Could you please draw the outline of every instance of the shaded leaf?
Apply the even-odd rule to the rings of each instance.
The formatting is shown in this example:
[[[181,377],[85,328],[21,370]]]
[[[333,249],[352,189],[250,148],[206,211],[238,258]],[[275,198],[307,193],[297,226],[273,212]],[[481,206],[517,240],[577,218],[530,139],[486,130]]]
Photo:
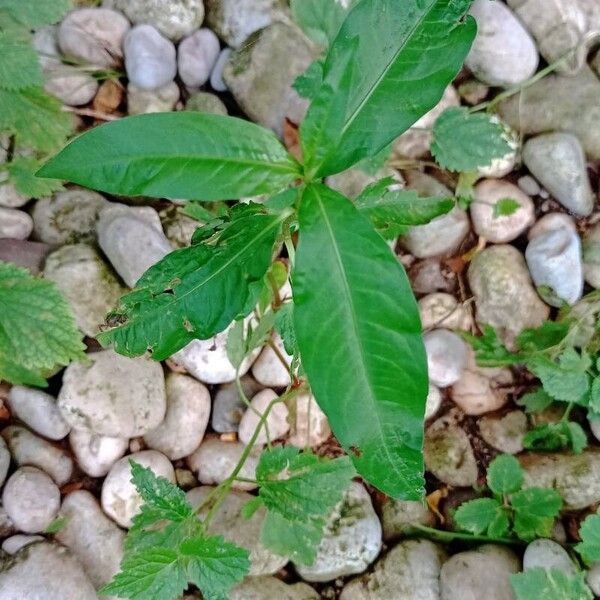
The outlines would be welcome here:
[[[523,440],[523,446],[527,449],[542,451],[553,451],[567,448],[572,449],[574,453],[580,454],[584,448],[588,446],[587,436],[579,424],[569,421],[562,421],[555,423],[549,423],[536,426],[534,429],[526,433]]]
[[[19,35],[5,31],[0,31],[0,56],[5,57],[0,63],[0,80],[2,88],[10,90],[17,90],[30,86],[43,85],[42,73],[37,54],[31,44],[29,36],[23,34]]]
[[[17,157],[6,165],[12,182],[19,193],[28,198],[39,198],[50,195],[55,192],[64,189],[61,180],[41,178],[35,175],[41,165],[40,161],[31,157]]]
[[[515,401],[520,406],[524,407],[526,413],[535,413],[544,411],[547,408],[553,404],[554,400],[543,388],[538,388],[538,389],[525,394]]]
[[[587,563],[597,562],[600,561],[600,515],[594,514],[586,517],[579,530],[579,535],[582,541],[575,546],[575,550],[582,556]]]
[[[578,573],[572,576],[567,575],[558,569],[545,569],[537,567],[510,576],[511,584],[518,600],[592,600],[594,596],[586,584],[584,573]]]
[[[487,483],[493,493],[500,495],[505,495],[513,493],[519,490],[522,486],[524,477],[523,470],[518,460],[513,455],[503,454],[495,458],[488,467],[487,474]]]
[[[522,540],[529,541],[538,537],[550,537],[554,521],[558,515],[562,506],[562,498],[555,490],[551,489],[531,487],[517,492],[511,496],[511,505],[514,511],[514,531]]]

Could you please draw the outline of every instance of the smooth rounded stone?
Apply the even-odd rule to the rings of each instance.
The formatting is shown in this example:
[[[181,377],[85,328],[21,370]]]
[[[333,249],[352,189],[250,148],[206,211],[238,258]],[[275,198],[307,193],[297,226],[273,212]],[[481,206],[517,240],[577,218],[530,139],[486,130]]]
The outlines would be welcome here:
[[[289,444],[301,448],[314,448],[325,442],[331,436],[331,429],[325,413],[321,410],[313,396],[309,394],[301,394],[288,403],[290,413],[291,431],[287,441]]]
[[[211,419],[211,426],[213,430],[219,433],[224,433],[237,432],[242,417],[247,407],[240,395],[236,382],[232,382],[221,385],[216,393],[213,401]],[[263,388],[251,377],[247,375],[241,378],[241,385],[246,398],[250,399]]]
[[[193,378],[182,374],[170,373],[166,379],[166,397],[167,407],[165,417],[160,425],[146,434],[143,439],[149,448],[160,451],[173,461],[189,455],[200,445],[205,433],[211,410],[211,398],[208,389],[202,384]]]
[[[500,178],[504,177],[513,171],[517,162],[520,145],[519,137],[511,131],[508,131],[507,140],[510,150],[503,156],[495,158],[486,166],[477,168],[477,172],[480,176],[488,178]],[[492,120],[501,124],[505,131],[509,129],[505,124],[501,123],[497,117],[493,116]]]
[[[432,418],[438,411],[441,406],[442,402],[442,394],[439,388],[431,383],[430,382],[427,396],[426,403],[424,419],[426,420]]]
[[[227,108],[220,98],[217,95],[207,92],[198,91],[191,95],[188,99],[185,106],[185,110],[190,111],[194,111],[220,115],[227,116],[228,112]]]
[[[187,458],[188,465],[196,475],[200,483],[207,485],[217,485],[221,483],[231,475],[237,465],[246,446],[240,442],[229,442],[216,438],[208,438],[203,441],[196,451]],[[256,477],[256,469],[259,460],[260,448],[250,454],[239,474],[241,478],[252,479]],[[246,490],[256,489],[256,485],[248,482],[236,481],[232,484],[233,489]]]
[[[276,333],[271,340],[279,351],[281,355],[285,360],[288,368],[285,368],[276,352],[269,345],[265,345],[252,367],[251,371],[254,378],[258,383],[267,387],[285,387],[291,383],[289,367],[291,364],[293,357],[287,354],[281,337]]]
[[[113,205],[101,211],[97,225],[98,243],[123,281],[130,287],[134,287],[137,282],[144,272],[171,252],[172,248],[168,240],[163,233],[158,214],[155,210],[149,207],[134,208],[121,205]]]
[[[137,25],[125,36],[124,47],[125,65],[128,79],[130,83],[142,89],[149,90],[154,90],[166,85],[174,79],[177,73],[176,50],[172,42],[165,38],[152,25]]]
[[[128,448],[129,442],[128,438],[109,437],[96,434],[84,429],[72,429],[69,438],[70,445],[78,465],[85,473],[92,477],[101,477],[107,474],[116,461],[124,455]]]
[[[594,197],[587,174],[585,154],[580,142],[573,134],[559,132],[541,135],[530,139],[523,146],[523,160],[528,169],[540,182],[565,208],[579,216],[587,216],[591,214],[594,204]]]
[[[229,61],[230,57],[233,52],[231,48],[224,48],[220,53],[216,61],[210,76],[210,85],[215,92],[225,92],[228,88],[223,76],[224,70]]]
[[[58,43],[63,54],[71,59],[99,67],[111,68],[119,65],[122,58],[122,44],[125,34],[130,30],[130,23],[121,13],[105,8],[83,8],[69,12],[58,27]]]
[[[473,325],[473,321],[468,307],[458,303],[457,299],[451,294],[440,292],[426,295],[418,301],[419,311],[423,330],[433,329],[439,327],[452,330],[459,330],[470,331]]]
[[[58,405],[64,418],[72,427],[87,429],[95,433],[107,436],[129,438],[144,435],[159,425],[163,420],[166,409],[166,399],[163,370],[160,364],[146,358],[129,358],[118,354],[112,350],[104,350],[88,355],[89,364],[79,363],[71,363],[64,372],[63,384],[58,397]]]
[[[427,224],[411,227],[408,233],[400,238],[402,245],[412,254],[418,258],[425,258],[446,255],[452,255],[457,251],[470,229],[470,224],[467,212],[456,205],[450,212],[434,219]]]
[[[253,33],[270,25],[273,21],[282,18],[287,10],[287,3],[283,0],[226,0],[205,0],[206,12],[206,23],[226,44],[237,49]]]
[[[370,496],[362,484],[352,481],[342,501],[334,510],[325,528],[324,535],[318,548],[315,562],[310,566],[294,563],[297,572],[305,581],[318,582],[330,581],[340,577],[361,573],[376,559],[382,548],[382,531],[380,522],[373,508]]]
[[[574,304],[582,297],[584,284],[581,241],[578,234],[565,228],[548,232],[540,235],[531,240],[526,248],[525,255],[531,277],[538,290],[541,297],[549,304],[556,307],[562,306],[565,302],[570,305]]]
[[[127,455],[116,462],[109,471],[103,483],[101,494],[101,503],[103,511],[120,526],[127,529],[132,526],[133,517],[139,512],[142,502],[141,496],[131,481],[131,471],[130,460],[144,467],[151,469],[157,477],[163,477],[175,484],[175,473],[172,465],[168,458],[163,454],[154,450],[146,450]]]
[[[536,71],[539,60],[536,45],[528,32],[510,9],[503,3],[486,0],[475,0],[470,10],[477,23],[477,35],[465,63],[478,79],[489,85],[498,86],[510,86],[519,84],[530,78]]]
[[[467,362],[467,346],[460,336],[450,331],[443,329],[437,329],[424,334],[423,339],[427,355],[429,378],[433,384],[441,388],[451,386],[459,380]]]
[[[518,187],[526,194],[529,196],[536,196],[540,194],[541,188],[536,180],[530,175],[526,175],[519,177],[517,183]]]
[[[546,570],[555,569],[561,571],[566,575],[570,577],[574,576],[577,572],[576,568],[568,553],[561,545],[550,539],[536,539],[527,545],[523,557],[523,570],[525,571],[536,568],[541,568]]]
[[[33,222],[29,214],[23,211],[10,208],[6,208],[0,207],[0,238],[7,238],[23,240],[27,239],[33,230]]]
[[[392,178],[395,182],[387,188],[393,190],[403,189],[404,185],[404,181],[399,172],[392,168],[386,167],[381,168],[375,173],[368,173],[358,167],[352,167],[339,173],[326,177],[326,184],[330,187],[348,198],[353,199],[357,198],[364,189],[369,185],[377,182],[385,178]]]
[[[2,503],[10,519],[19,530],[28,533],[44,532],[57,515],[60,504],[60,492],[57,486],[47,474],[33,466],[25,466],[20,468],[11,475],[4,486],[2,497]]]
[[[265,576],[260,577],[247,577],[243,582],[232,589],[229,594],[229,600],[319,600],[320,596],[316,591],[307,584],[302,582],[293,584],[287,584],[275,577]]]
[[[36,432],[45,437],[54,440],[64,439],[69,432],[71,428],[63,418],[57,406],[55,398],[39,389],[16,385],[10,389],[7,399],[12,414],[17,417]]]
[[[75,317],[76,323],[80,330],[89,337],[94,337],[99,333],[101,324],[105,321],[106,315],[118,305],[120,298],[126,291],[92,245],[85,244],[64,245],[48,256],[44,270],[44,277],[55,283],[62,294],[68,300]]]
[[[528,429],[528,422],[525,413],[519,410],[513,410],[500,417],[492,416],[484,416],[479,420],[478,424],[481,436],[485,442],[494,448],[504,453],[511,454],[517,454],[523,450],[523,439]]]
[[[600,441],[600,420],[596,419],[589,419],[588,417],[588,422],[593,435],[596,439]]]
[[[413,290],[417,294],[425,294],[434,293],[439,291],[448,292],[454,291],[456,287],[456,275],[443,268],[442,261],[438,258],[431,258],[416,262],[410,270],[410,278]]]
[[[39,468],[52,477],[58,486],[62,486],[70,480],[73,469],[73,461],[62,449],[55,446],[46,440],[19,426],[8,426],[2,430],[1,435],[8,446],[12,456],[17,465],[32,465]]]
[[[582,248],[583,254],[583,266],[585,281],[594,288],[600,288],[600,223],[590,228],[585,234],[583,240]]]
[[[92,583],[97,589],[108,583],[118,571],[123,554],[123,548],[125,533],[110,520],[103,512],[95,497],[89,491],[79,490],[71,493],[64,498],[60,510],[60,516],[66,518],[66,523],[55,536],[57,540],[70,549],[74,556],[78,559]]]
[[[180,91],[178,86],[173,80],[168,83],[158,88],[149,90],[140,88],[129,82],[127,88],[127,104],[128,114],[132,115],[172,111],[180,98]]]
[[[21,195],[15,188],[13,183],[9,182],[8,183],[0,184],[0,207],[11,208],[19,208],[25,205],[31,198]]]
[[[383,533],[383,539],[387,542],[403,537],[408,534],[414,532],[414,525],[422,525],[432,527],[435,525],[436,521],[435,515],[429,508],[426,501],[405,501],[386,498],[383,503],[381,509],[381,518]]]
[[[261,507],[248,519],[244,518],[241,513],[244,506],[256,497],[242,491],[232,491],[227,494],[208,527],[208,535],[222,535],[226,540],[250,551],[250,576],[273,575],[287,564],[288,558],[274,553],[269,550],[260,542],[263,523],[266,516],[266,509]],[[191,489],[186,495],[188,501],[194,508],[198,506],[214,488],[204,486]],[[198,514],[199,518],[204,518],[210,508],[204,507]]]
[[[111,204],[101,195],[93,191],[80,188],[73,188],[56,193],[52,196],[39,199],[35,204],[32,214],[36,239],[49,244],[58,245],[95,241],[96,235],[95,230],[100,211]]]
[[[426,469],[445,484],[458,487],[469,487],[477,484],[478,470],[476,460],[468,435],[460,426],[457,421],[457,413],[450,412],[437,420],[426,429],[424,447],[424,457]]]
[[[542,324],[548,317],[550,309],[539,297],[534,288],[523,255],[511,245],[496,245],[487,248],[475,256],[468,269],[468,280],[475,299],[476,319],[479,324],[492,326],[505,343],[512,345],[516,336],[525,328],[534,328]]]
[[[600,596],[600,563],[597,562],[592,564],[586,575],[586,581],[588,585],[596,596]]]
[[[520,561],[512,551],[508,548],[486,544],[473,551],[458,552],[443,564],[440,575],[440,583],[441,591],[440,600],[480,600],[484,598],[488,600],[514,600],[515,596],[510,581],[510,576],[520,571]]]
[[[58,45],[58,25],[48,25],[36,29],[33,34],[32,39],[32,45],[38,54],[38,60],[44,72],[48,66],[53,66],[62,62],[61,57],[61,52]]]
[[[531,228],[528,233],[528,240],[532,240],[537,237],[552,231],[565,229],[575,234],[578,232],[573,218],[564,213],[551,212],[545,215],[538,220]]]
[[[254,34],[240,50],[233,52],[223,71],[223,80],[244,112],[255,122],[273,130],[282,138],[284,122],[286,118],[295,123],[301,122],[308,106],[308,100],[299,96],[292,86],[297,76],[304,72],[316,56],[314,47],[299,29],[291,24],[275,22]]]
[[[257,393],[251,401],[250,407],[246,410],[240,422],[238,433],[239,440],[245,444],[249,443],[259,423],[260,419],[274,400],[279,397],[272,389],[266,389]],[[256,439],[256,444],[264,444],[268,441],[278,439],[282,437],[289,431],[290,427],[288,420],[289,411],[284,402],[279,402],[274,404],[267,417],[264,425],[260,430]]]
[[[0,487],[3,485],[7,475],[10,464],[11,458],[10,453],[6,444],[3,438],[0,438]]]
[[[97,92],[99,85],[97,80],[91,75],[82,71],[76,67],[61,63],[49,65],[44,69],[44,80],[45,78],[44,90],[48,93],[62,101],[65,104],[71,106],[81,106],[89,103],[93,99]]]
[[[186,37],[179,43],[177,56],[178,60],[178,72],[181,79],[186,86],[193,88],[203,86],[208,80],[212,70],[220,53],[220,46],[218,38],[212,30],[203,28]]]
[[[494,243],[505,243],[513,240],[520,236],[526,229],[534,223],[535,219],[534,205],[531,199],[512,183],[500,180],[489,179],[476,184],[474,191],[474,200],[469,207],[474,230],[480,236]],[[520,206],[511,215],[501,216],[495,216],[496,206],[499,201],[508,199],[515,200]]]
[[[103,4],[121,11],[134,25],[149,24],[153,26],[168,38],[176,42],[200,27],[204,19],[205,12],[202,0],[170,0],[166,2],[162,0],[104,0]]]
[[[16,533],[16,529],[10,518],[7,514],[4,508],[0,502],[0,534],[3,538],[12,535]]]
[[[3,540],[1,547],[3,551],[11,555],[15,554],[23,548],[33,543],[46,541],[44,537],[39,535],[33,535],[17,534]]]
[[[340,600],[389,600],[393,598],[401,598],[405,600],[439,600],[440,586],[439,580],[441,567],[445,557],[445,553],[441,547],[427,540],[409,540],[400,543],[389,552],[385,557],[376,564],[372,572],[352,580],[346,584],[340,595]]]

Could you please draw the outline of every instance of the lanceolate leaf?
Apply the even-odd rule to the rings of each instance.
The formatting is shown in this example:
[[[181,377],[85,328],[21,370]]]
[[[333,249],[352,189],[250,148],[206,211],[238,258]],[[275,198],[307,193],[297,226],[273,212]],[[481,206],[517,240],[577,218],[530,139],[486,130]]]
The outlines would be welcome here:
[[[438,103],[447,86],[458,72],[475,36],[475,21],[470,17],[460,22],[470,5],[470,0],[362,0],[351,10],[332,44],[324,65],[322,85],[309,110],[301,129],[302,144],[309,174],[323,176],[343,171],[365,157],[375,155]]]
[[[404,271],[383,240],[347,198],[321,185],[312,185],[305,190],[300,207],[300,238],[293,277],[295,329],[304,367],[318,402],[327,415],[338,439],[350,455],[359,473],[372,484],[391,496],[412,499],[420,498],[423,490],[422,425],[427,388],[426,360],[417,308]]]
[[[278,191],[294,181],[299,175],[299,165],[287,152],[272,133],[248,121],[214,114],[190,112],[139,115],[106,124],[91,130],[76,138],[39,171],[40,176],[69,180],[87,187],[117,194],[202,200],[231,199]]]
[[[110,320],[119,325],[99,335],[98,339],[103,344],[113,343],[118,352],[131,356],[141,355],[150,349],[156,361],[166,358],[194,339],[207,339],[226,328],[234,319],[247,315],[257,302],[264,276],[271,262],[273,247],[285,214],[270,215],[255,205],[241,206],[234,213],[233,220],[223,231],[215,244],[206,241],[172,252],[146,272],[139,281],[135,290],[121,299],[121,304]]]
[[[351,6],[357,0],[291,0],[290,5],[293,18],[311,39],[321,46],[325,48],[332,42],[336,35]]]

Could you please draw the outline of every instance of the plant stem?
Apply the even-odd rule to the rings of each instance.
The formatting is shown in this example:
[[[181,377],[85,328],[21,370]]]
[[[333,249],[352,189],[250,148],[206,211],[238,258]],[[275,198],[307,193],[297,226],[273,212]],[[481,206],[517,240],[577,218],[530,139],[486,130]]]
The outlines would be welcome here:
[[[411,527],[429,538],[444,542],[450,542],[456,540],[462,540],[475,542],[479,541],[509,545],[524,545],[524,542],[515,538],[497,538],[484,535],[478,535],[467,533],[440,530],[422,525],[414,525]]]

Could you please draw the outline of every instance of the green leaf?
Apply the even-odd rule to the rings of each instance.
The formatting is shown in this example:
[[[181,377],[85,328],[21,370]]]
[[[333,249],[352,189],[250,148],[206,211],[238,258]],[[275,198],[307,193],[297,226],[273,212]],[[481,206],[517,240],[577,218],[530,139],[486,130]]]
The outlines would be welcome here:
[[[67,525],[69,520],[64,516],[58,516],[53,519],[51,523],[48,525],[44,531],[45,534],[53,535],[61,531]]]
[[[439,102],[445,89],[458,72],[475,36],[476,28],[474,20],[470,16],[463,19],[471,0],[406,0],[400,3],[396,0],[359,1],[349,13],[331,46],[323,67],[323,82],[300,129],[302,146],[309,176],[320,177],[343,171],[364,158],[377,154]]]
[[[493,213],[493,218],[497,218],[505,216],[509,216],[515,213],[521,206],[521,204],[515,200],[511,198],[504,198],[499,200],[494,204]]]
[[[487,531],[490,526],[495,522],[499,514],[503,513],[502,506],[496,499],[490,498],[479,498],[474,500],[463,503],[455,512],[453,518],[457,526],[462,530],[467,531],[475,535],[479,535]]]
[[[309,99],[315,98],[322,84],[324,60],[323,59],[319,59],[312,62],[306,71],[297,77],[292,86],[300,96]]]
[[[5,89],[16,90],[35,85],[43,85],[43,79],[37,53],[32,46],[30,37],[26,35],[16,35],[12,32],[0,31],[0,55],[6,58],[0,62],[0,78],[1,86]]]
[[[536,352],[551,349],[561,344],[570,331],[570,326],[568,322],[560,321],[544,321],[539,327],[531,329],[525,329],[516,337],[516,344],[519,349],[525,352]]]
[[[42,168],[37,175],[68,180],[90,188],[116,194],[203,200],[231,199],[279,191],[300,177],[300,167],[271,132],[253,123],[236,118],[206,113],[188,112],[172,112],[139,115],[108,123],[90,130],[76,138]]]
[[[31,383],[38,385],[43,381],[40,371],[52,369],[58,365],[65,366],[72,360],[83,360],[85,347],[81,340],[81,335],[77,328],[69,305],[52,282],[33,277],[27,270],[0,261],[0,378],[9,381],[30,379]]]
[[[40,161],[31,157],[17,157],[6,165],[11,181],[19,193],[28,198],[39,198],[50,195],[55,192],[63,189],[61,180],[40,178],[35,175],[41,165]]]
[[[503,495],[511,494],[519,490],[522,486],[524,477],[523,470],[518,460],[512,455],[505,454],[497,456],[489,465],[487,472],[487,481],[489,488],[496,494]]]
[[[207,223],[217,218],[223,217],[227,216],[228,212],[227,206],[223,203],[211,203],[209,208],[204,207],[201,202],[187,202],[183,207],[178,208],[178,212],[194,219],[198,221]]]
[[[22,0],[0,0],[0,13],[4,13],[22,25],[28,28],[34,28],[55,23],[60,20],[65,13],[71,8],[71,4],[70,0],[37,0],[34,2],[30,2]]]
[[[296,22],[313,41],[324,48],[328,47],[335,37],[349,10],[355,1],[345,3],[340,0],[291,0],[290,5],[293,18]]]
[[[589,515],[582,523],[579,531],[579,535],[582,541],[575,546],[575,550],[580,554],[587,563],[597,562],[600,561],[600,515]]]
[[[276,313],[275,326],[276,330],[279,334],[283,342],[286,351],[288,355],[293,356],[299,353],[298,344],[294,326],[294,319],[293,315],[294,309],[294,303],[290,301],[284,304]]]
[[[420,498],[423,491],[423,418],[428,386],[426,360],[417,308],[406,274],[384,241],[347,198],[321,185],[311,185],[305,191],[299,208],[300,235],[292,281],[294,292],[294,324],[303,364],[316,399],[327,416],[338,440],[350,455],[359,473],[369,482],[391,496],[412,499]]]
[[[245,325],[243,320],[237,320],[229,331],[227,336],[226,347],[227,356],[232,365],[237,369],[243,361],[246,355]]]
[[[515,513],[514,522],[514,532],[525,541],[529,541],[537,537],[550,537],[554,521],[558,515],[562,506],[562,498],[555,490],[531,487],[520,491],[511,496],[511,505]]]
[[[494,329],[489,325],[484,325],[482,330],[484,335],[476,336],[466,332],[460,332],[462,337],[469,343],[475,352],[476,361],[479,366],[490,367],[508,366],[519,363],[522,359],[520,355],[508,351],[502,342],[498,337]]]
[[[590,398],[589,405],[592,410],[596,413],[600,413],[600,377],[595,377],[592,383],[590,393]]]
[[[443,111],[436,121],[433,127],[433,139],[431,145],[431,152],[439,165],[450,171],[467,172],[475,171],[479,168],[489,166],[494,159],[501,158],[511,151],[502,126],[498,121],[496,117],[482,112],[472,113],[467,107],[450,107]]]
[[[574,453],[580,454],[584,448],[588,446],[587,436],[579,424],[569,421],[562,421],[555,423],[550,423],[539,425],[532,430],[526,433],[523,440],[523,444],[526,449],[542,451],[553,451],[568,448],[572,449]]]
[[[524,407],[526,413],[536,413],[544,411],[547,408],[554,402],[553,398],[541,388],[525,394],[515,401],[520,406]]]
[[[545,569],[539,567],[509,576],[517,600],[593,600],[594,596],[586,584],[584,572],[569,576],[557,569]]]
[[[264,276],[271,263],[273,248],[284,215],[270,215],[257,205],[241,205],[233,211],[232,221],[226,225],[215,244],[205,242],[172,252],[148,270],[138,282],[135,290],[121,298],[121,304],[111,318],[120,325],[99,335],[98,339],[103,345],[114,344],[117,351],[129,356],[142,355],[149,349],[157,361],[165,359],[194,339],[208,339],[224,329],[234,320],[248,315],[257,302]]]

